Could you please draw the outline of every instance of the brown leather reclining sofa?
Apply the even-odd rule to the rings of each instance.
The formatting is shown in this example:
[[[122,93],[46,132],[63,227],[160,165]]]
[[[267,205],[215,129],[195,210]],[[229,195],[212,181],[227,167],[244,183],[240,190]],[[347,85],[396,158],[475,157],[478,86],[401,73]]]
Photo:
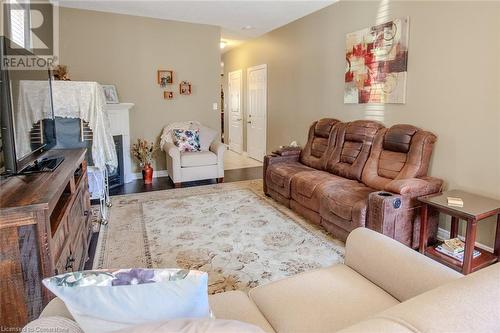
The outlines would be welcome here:
[[[264,162],[264,193],[302,215],[312,222],[321,225],[336,237],[345,240],[350,232],[358,227],[367,227],[397,240],[404,244],[415,248],[418,246],[420,225],[417,197],[440,192],[444,181],[427,176],[429,163],[436,136],[431,133],[410,125],[396,125],[386,129],[380,122],[364,120],[343,123],[338,120],[326,118],[315,122],[310,127],[307,144],[298,154],[286,156],[274,155],[266,156]],[[437,215],[430,215],[428,236],[435,235],[438,221]]]

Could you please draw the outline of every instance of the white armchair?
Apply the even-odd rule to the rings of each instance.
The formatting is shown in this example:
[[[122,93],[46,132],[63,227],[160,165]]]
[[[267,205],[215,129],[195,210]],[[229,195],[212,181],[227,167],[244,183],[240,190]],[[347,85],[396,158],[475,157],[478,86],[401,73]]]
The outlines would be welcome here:
[[[216,179],[218,183],[222,183],[224,179],[224,153],[226,149],[225,145],[216,139],[211,143],[208,151],[188,152],[181,152],[175,144],[171,142],[164,142],[163,149],[166,153],[167,171],[176,188],[181,187],[183,182],[210,179]]]

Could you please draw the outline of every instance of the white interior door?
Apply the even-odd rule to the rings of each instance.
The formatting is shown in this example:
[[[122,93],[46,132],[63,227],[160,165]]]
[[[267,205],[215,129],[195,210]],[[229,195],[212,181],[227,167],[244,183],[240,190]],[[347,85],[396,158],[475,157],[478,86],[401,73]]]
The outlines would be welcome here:
[[[262,161],[266,153],[267,119],[267,65],[260,65],[247,69],[247,84],[248,90],[247,94],[248,98],[247,121],[247,150],[248,156],[260,161]]]
[[[242,70],[238,70],[229,73],[228,80],[229,106],[229,149],[230,149],[238,153],[243,153],[243,126],[242,103]]]

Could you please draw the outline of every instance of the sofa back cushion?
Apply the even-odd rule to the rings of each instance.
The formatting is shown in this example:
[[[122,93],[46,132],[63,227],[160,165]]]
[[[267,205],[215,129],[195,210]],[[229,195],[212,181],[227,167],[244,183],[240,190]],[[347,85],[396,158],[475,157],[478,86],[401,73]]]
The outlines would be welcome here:
[[[373,141],[377,132],[384,126],[376,121],[359,120],[348,123],[342,124],[338,131],[335,147],[327,162],[326,170],[336,175],[347,178],[357,180],[361,180],[362,171],[368,158]]]
[[[336,132],[337,134],[336,125],[341,121],[331,118],[323,118],[313,123],[310,128],[309,131],[307,143],[301,153],[300,158],[301,163],[313,168],[321,170],[325,168],[330,146],[335,144]]]
[[[204,126],[200,126],[199,129],[200,151],[208,151],[210,150],[210,146],[217,136],[218,132],[208,127]]]
[[[436,136],[430,132],[424,131],[412,125],[395,125],[390,128],[381,131],[376,135],[371,152],[362,175],[362,181],[368,186],[378,190],[383,190],[386,184],[395,179],[399,179],[416,178],[426,176],[428,169],[433,146],[436,140]]]
[[[337,332],[347,333],[382,332],[498,332],[500,326],[499,311],[500,289],[499,279],[500,273],[500,264],[497,263],[488,267],[424,293],[388,309],[350,327]],[[411,285],[410,281],[402,279],[407,285]],[[414,281],[416,277],[409,277]]]
[[[345,264],[384,290],[398,300],[402,302],[461,277],[461,274],[408,247],[393,239],[367,228],[357,228],[349,234],[346,242],[345,259]]]

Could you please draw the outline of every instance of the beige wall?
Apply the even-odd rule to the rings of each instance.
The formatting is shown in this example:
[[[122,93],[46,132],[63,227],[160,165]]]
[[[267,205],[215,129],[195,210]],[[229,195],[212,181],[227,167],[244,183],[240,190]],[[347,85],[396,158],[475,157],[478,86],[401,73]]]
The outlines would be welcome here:
[[[276,30],[226,53],[223,58],[226,75],[233,70],[246,68],[264,63],[268,65],[268,151],[295,139],[304,144],[309,124],[314,120],[323,117],[334,117],[345,121],[374,117],[381,120],[388,126],[399,123],[409,123],[436,133],[439,138],[434,153],[430,174],[445,179],[447,188],[458,188],[500,199],[500,2],[472,2],[394,1],[348,2],[342,1]],[[347,105],[343,103],[345,60],[345,34],[392,18],[410,16],[409,56],[407,90],[407,101],[405,105],[389,104],[379,107],[363,105]],[[493,242],[494,222],[480,225],[479,240],[490,247]]]
[[[220,101],[220,52],[219,47],[220,31],[218,27],[91,11],[61,8],[60,13],[60,63],[67,65],[72,80],[87,80],[116,85],[120,101],[135,103],[135,107],[131,112],[131,139],[144,138],[150,140],[157,139],[165,125],[175,121],[197,120],[216,130],[220,130],[220,113],[212,110],[212,103]],[[157,69],[174,69],[174,84],[165,89],[174,91],[175,96],[173,100],[163,100],[163,90],[156,82]],[[183,80],[191,81],[193,92],[191,96],[180,96],[178,83]],[[155,169],[166,169],[164,153],[160,152]]]
[[[3,1],[0,1],[0,16],[1,20],[0,29],[0,36],[4,36],[4,16]]]

